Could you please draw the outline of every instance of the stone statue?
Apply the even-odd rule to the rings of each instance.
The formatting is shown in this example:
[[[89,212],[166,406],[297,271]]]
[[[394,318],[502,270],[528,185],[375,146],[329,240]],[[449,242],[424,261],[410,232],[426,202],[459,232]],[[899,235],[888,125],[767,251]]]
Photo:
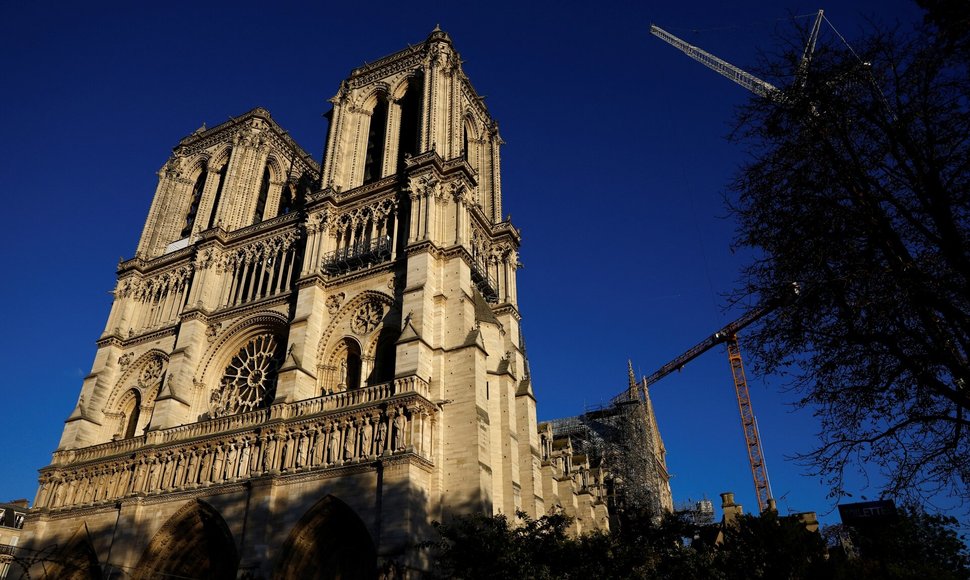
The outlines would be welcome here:
[[[61,483],[55,483],[54,498],[52,503],[52,507],[59,507],[62,505],[64,496],[64,485]]]
[[[185,484],[193,484],[197,483],[198,454],[194,447],[190,452]]]
[[[387,422],[379,417],[377,425],[377,430],[374,453],[379,456],[385,452],[385,447],[387,439],[387,433],[388,429]]]
[[[312,454],[310,464],[314,466],[323,463],[324,444],[326,435],[326,432],[322,427],[316,431],[312,448]]]
[[[331,426],[330,437],[328,445],[328,464],[333,464],[338,462],[340,431],[336,426]]]
[[[404,450],[406,445],[405,440],[406,419],[403,410],[399,410],[394,419],[394,431],[392,435],[393,439],[392,443],[394,451],[400,451]]]
[[[266,439],[266,448],[262,460],[263,471],[269,471],[275,467],[274,461],[274,457],[276,449],[276,438],[271,435]]]
[[[238,449],[234,443],[230,443],[227,453],[226,468],[226,472],[225,479],[234,479],[236,476],[236,469],[237,465],[236,461],[238,456]]]
[[[304,467],[307,450],[307,438],[306,431],[301,431],[298,442],[295,467],[300,468]]]
[[[242,477],[246,477],[249,471],[251,448],[249,439],[244,439],[242,447],[240,453],[238,476]]]
[[[356,438],[356,429],[353,423],[349,423],[347,427],[347,431],[345,435],[344,446],[344,460],[350,460],[356,456],[355,450]]]
[[[364,458],[369,457],[371,453],[371,448],[372,426],[369,421],[369,418],[365,418],[360,431],[360,456]]]
[[[224,466],[224,460],[223,451],[221,446],[217,446],[214,451],[213,464],[211,475],[211,482],[219,482],[222,478]]]
[[[289,434],[285,436],[284,435],[282,453],[282,469],[285,470],[289,469],[292,465],[294,447],[295,443],[291,434]]]
[[[341,360],[340,365],[339,372],[338,391],[346,390],[347,386],[348,374],[348,366],[346,360]]]

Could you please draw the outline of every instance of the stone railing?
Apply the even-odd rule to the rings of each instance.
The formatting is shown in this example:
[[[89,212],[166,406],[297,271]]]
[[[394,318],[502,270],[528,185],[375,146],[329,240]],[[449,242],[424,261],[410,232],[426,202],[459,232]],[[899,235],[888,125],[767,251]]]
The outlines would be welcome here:
[[[143,435],[121,440],[108,442],[84,448],[55,451],[53,455],[52,465],[62,465],[90,461],[106,457],[127,454],[131,453],[145,445],[147,437]]]
[[[150,432],[145,435],[82,448],[57,451],[53,454],[52,467],[64,466],[131,454],[146,446],[162,445],[247,429],[263,424],[270,420],[284,420],[310,416],[388,400],[398,395],[415,394],[429,400],[429,386],[427,381],[415,376],[407,376],[390,382],[313,398],[292,403],[277,404],[269,408]]]
[[[167,493],[224,484],[254,477],[331,469],[377,461],[382,458],[409,453],[428,461],[432,461],[437,409],[422,392],[428,384],[420,380],[401,379],[357,391],[361,400],[332,395],[289,405],[274,406],[271,413],[264,410],[225,419],[240,419],[238,423],[215,420],[148,434],[152,440],[124,455],[118,452],[132,441],[145,442],[145,437],[117,442],[111,457],[68,466],[55,464],[43,470],[35,508],[56,510],[115,501],[129,496]],[[347,402],[341,408],[328,409],[324,401]],[[287,418],[277,418],[276,408],[286,411]],[[224,431],[213,432],[208,424],[223,426]],[[77,451],[88,457],[89,451],[109,444]],[[321,402],[321,411],[307,404]]]
[[[195,423],[167,429],[149,432],[147,436],[146,445],[155,445],[187,440],[246,428],[264,423],[270,416],[269,410],[261,409],[251,412],[202,421]]]
[[[414,393],[429,399],[429,386],[427,382],[415,376],[411,376],[397,379],[393,382],[380,384],[353,390],[336,393],[293,403],[281,409],[281,417],[286,418],[305,416],[323,412],[337,410],[387,399],[393,396],[409,393]]]

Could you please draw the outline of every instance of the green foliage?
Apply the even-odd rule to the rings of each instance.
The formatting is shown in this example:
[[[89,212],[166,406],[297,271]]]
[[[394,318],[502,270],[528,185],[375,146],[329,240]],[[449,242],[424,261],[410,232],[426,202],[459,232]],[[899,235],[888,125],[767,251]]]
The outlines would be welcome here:
[[[597,532],[574,537],[569,536],[570,518],[556,514],[533,520],[520,513],[516,524],[503,515],[491,517],[478,514],[459,517],[446,524],[436,524],[440,540],[426,545],[433,552],[435,576],[442,578],[473,579],[603,579],[738,580],[761,579],[816,580],[914,579],[970,580],[970,559],[961,538],[954,532],[955,520],[908,507],[893,522],[864,529],[836,527],[829,537],[849,537],[856,553],[847,555],[834,540],[830,551],[820,534],[808,531],[797,518],[779,517],[774,513],[740,516],[729,526],[712,525],[707,532],[722,531],[722,542],[716,545],[698,540],[701,530],[673,513],[657,519],[645,512],[632,510],[619,515],[619,527],[608,533]]]
[[[930,514],[915,506],[906,506],[895,519],[866,526],[849,527],[841,526],[833,532],[841,538],[848,538],[851,547],[849,556],[832,556],[835,578],[874,578],[892,580],[933,578],[943,580],[970,580],[970,556],[964,543],[955,530],[957,522],[953,517]]]
[[[724,543],[717,548],[716,567],[723,572],[726,579],[793,579],[826,578],[830,575],[825,544],[820,534],[808,531],[797,518],[780,518],[773,512],[766,512],[760,516],[746,515],[739,516],[734,525],[724,527]]]
[[[566,534],[570,519],[563,515],[550,515],[534,520],[519,512],[521,525],[516,525],[503,514],[495,516],[473,514],[456,518],[446,524],[434,524],[442,540],[431,545],[436,558],[435,571],[440,577],[469,580],[501,578],[558,578],[564,559],[572,557],[568,552],[574,542]]]

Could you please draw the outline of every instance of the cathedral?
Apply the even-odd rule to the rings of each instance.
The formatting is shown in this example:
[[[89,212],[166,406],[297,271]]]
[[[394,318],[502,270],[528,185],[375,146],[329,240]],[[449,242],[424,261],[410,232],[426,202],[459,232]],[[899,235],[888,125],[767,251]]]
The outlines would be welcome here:
[[[554,437],[549,424],[540,425],[520,328],[516,281],[520,232],[503,216],[498,128],[465,74],[449,36],[438,28],[423,42],[353,70],[332,99],[322,164],[305,151],[261,108],[183,137],[159,172],[157,188],[134,256],[119,263],[113,302],[94,362],[49,465],[41,470],[37,496],[23,532],[32,578],[331,578],[416,577],[431,564],[419,542],[435,537],[432,522],[471,512],[540,515],[559,509],[573,516],[576,533],[609,527],[607,472]]]

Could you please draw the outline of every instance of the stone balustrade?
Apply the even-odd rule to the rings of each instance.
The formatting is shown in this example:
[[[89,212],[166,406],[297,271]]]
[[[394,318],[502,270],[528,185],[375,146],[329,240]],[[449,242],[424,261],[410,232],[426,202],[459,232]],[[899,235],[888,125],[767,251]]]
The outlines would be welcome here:
[[[200,488],[263,475],[289,474],[303,471],[335,468],[373,461],[396,454],[411,453],[431,462],[437,409],[428,399],[428,383],[416,377],[407,377],[387,383],[218,419],[151,432],[146,435],[81,449],[57,451],[51,466],[42,470],[35,508],[55,510],[119,500],[125,497]]]

